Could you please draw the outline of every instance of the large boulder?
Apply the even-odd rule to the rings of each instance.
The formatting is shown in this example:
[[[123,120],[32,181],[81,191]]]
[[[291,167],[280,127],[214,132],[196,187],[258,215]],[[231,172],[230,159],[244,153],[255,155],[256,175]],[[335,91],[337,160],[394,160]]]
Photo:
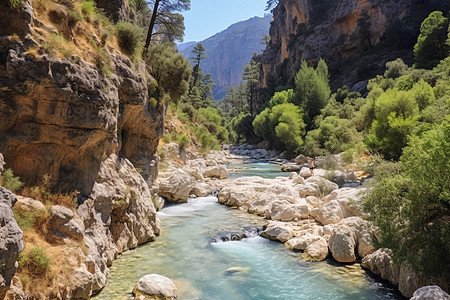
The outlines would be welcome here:
[[[338,201],[334,200],[331,200],[331,201],[327,203],[320,207],[318,214],[315,218],[318,221],[324,225],[339,223],[344,217],[344,212],[341,206]]]
[[[420,280],[418,276],[414,271],[412,267],[409,263],[405,262],[403,262],[400,266],[400,271],[398,283],[398,289],[402,294],[403,296],[408,297],[412,297],[414,292],[420,287]]]
[[[294,163],[286,163],[281,166],[281,171],[286,172],[295,172],[300,170],[301,168],[302,167]]]
[[[84,225],[81,220],[78,220],[78,218],[74,218],[75,216],[74,212],[68,208],[56,205],[53,205],[50,210],[51,218],[49,224],[51,229],[55,235],[63,238],[68,237],[79,241],[83,239],[83,234],[85,230]]]
[[[225,179],[228,178],[228,172],[227,168],[223,165],[216,165],[214,166],[208,166],[204,171],[203,176],[205,177],[221,179]]]
[[[363,258],[361,263],[362,267],[369,269],[373,273],[390,282],[395,285],[398,285],[399,275],[399,268],[393,265],[392,254],[392,250],[385,248],[381,248]]]
[[[149,274],[141,278],[136,285],[133,290],[133,294],[135,295],[135,299],[162,300],[177,300],[177,290],[176,286],[173,281],[166,277],[156,274]]]
[[[182,169],[178,169],[169,176],[169,177],[165,179],[161,179],[159,183],[159,189],[158,194],[172,201],[177,202],[187,202],[190,193],[195,182],[194,178],[183,170]]]
[[[322,237],[319,238],[319,239],[307,246],[302,256],[305,260],[317,261],[321,261],[326,259],[329,253],[328,244],[326,239]]]
[[[308,246],[321,239],[321,236],[318,236],[310,233],[306,233],[302,235],[303,236],[293,238],[287,241],[286,243],[286,247],[293,250],[305,250]],[[328,249],[327,247],[327,251],[328,253]]]
[[[264,231],[265,232],[262,232],[261,236],[269,239],[279,241],[283,243],[288,241],[289,240],[293,237],[293,230],[291,226],[287,223],[277,222],[271,222]]]
[[[6,189],[0,186],[0,299],[3,299],[10,286],[18,266],[17,262],[19,257],[19,253],[23,250],[23,236],[22,231],[18,226],[13,214],[12,208],[17,201],[13,193]]]
[[[358,217],[350,217],[342,220],[337,226],[346,226],[352,229],[355,234],[357,245],[358,255],[362,258],[372,253],[376,250],[373,244],[374,239],[376,230],[371,222],[362,219]]]
[[[438,286],[434,285],[435,286],[428,286],[422,287],[415,291],[412,298],[409,300],[433,300],[437,299],[444,300],[450,300],[450,296]]]
[[[349,228],[345,226],[336,227],[330,237],[328,242],[331,253],[334,259],[339,262],[347,263],[354,262],[356,259],[355,251],[356,243],[356,238],[354,232]]]

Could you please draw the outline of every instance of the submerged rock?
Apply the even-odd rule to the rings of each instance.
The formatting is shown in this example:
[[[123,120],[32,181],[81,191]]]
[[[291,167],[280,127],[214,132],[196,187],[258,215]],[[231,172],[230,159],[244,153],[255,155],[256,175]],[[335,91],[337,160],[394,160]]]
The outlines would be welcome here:
[[[177,300],[177,289],[173,281],[166,277],[156,274],[149,274],[141,278],[136,285],[133,290],[133,294],[135,295],[135,299],[162,300]]]

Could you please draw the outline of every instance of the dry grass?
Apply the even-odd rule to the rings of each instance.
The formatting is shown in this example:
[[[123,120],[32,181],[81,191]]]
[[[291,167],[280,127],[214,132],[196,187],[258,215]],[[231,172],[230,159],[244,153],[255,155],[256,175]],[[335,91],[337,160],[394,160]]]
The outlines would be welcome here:
[[[59,0],[57,4],[52,0],[32,0],[35,17],[41,21],[45,25],[32,31],[33,36],[36,41],[40,41],[40,47],[45,51],[33,50],[33,55],[47,53],[56,58],[66,58],[74,54],[95,65],[104,73],[108,76],[107,68],[111,68],[111,62],[109,58],[109,52],[120,53],[117,49],[119,49],[114,32],[114,27],[110,21],[101,13],[97,10],[92,10],[92,6],[86,4],[94,1],[70,0]],[[55,28],[57,32],[51,31],[45,26]],[[92,43],[93,39],[97,43]]]
[[[33,231],[24,232],[24,243],[25,247],[20,256],[26,255],[33,249],[42,249],[49,259],[49,263],[48,267],[44,273],[38,274],[33,270],[24,267],[19,270],[17,274],[23,284],[25,292],[29,295],[31,299],[52,299],[58,292],[67,293],[67,288],[70,288],[73,283],[73,271],[84,263],[85,258],[83,252],[82,246],[78,243],[70,240],[63,245],[53,245],[49,243],[42,237],[40,233]]]

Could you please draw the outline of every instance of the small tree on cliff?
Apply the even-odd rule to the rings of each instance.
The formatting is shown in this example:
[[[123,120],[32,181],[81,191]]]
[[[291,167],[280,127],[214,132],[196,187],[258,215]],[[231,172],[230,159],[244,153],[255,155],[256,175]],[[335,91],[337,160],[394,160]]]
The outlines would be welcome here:
[[[156,34],[162,34],[167,42],[168,41],[182,40],[184,33],[184,17],[179,12],[190,9],[190,0],[152,0],[147,3],[153,6],[152,15],[144,48],[144,54],[147,53],[152,37]],[[154,32],[155,26],[158,29]]]

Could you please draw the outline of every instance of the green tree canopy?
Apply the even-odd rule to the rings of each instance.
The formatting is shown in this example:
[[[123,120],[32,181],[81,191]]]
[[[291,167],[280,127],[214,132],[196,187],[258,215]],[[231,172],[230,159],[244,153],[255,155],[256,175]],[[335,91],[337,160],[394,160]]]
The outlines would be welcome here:
[[[330,97],[331,91],[328,79],[328,69],[325,62],[321,59],[316,69],[308,65],[307,61],[302,61],[300,69],[296,76],[295,83],[296,86],[294,103],[299,106],[302,107],[305,112],[305,122],[308,128],[312,130],[314,123],[314,118],[320,114],[321,110],[327,103]]]
[[[177,54],[173,43],[167,42],[168,43],[154,45],[149,50],[147,57],[145,57],[146,62],[151,68],[151,74],[157,81],[161,90],[161,95],[168,95],[173,102],[177,103],[180,97],[184,95],[188,92],[189,84],[188,84],[192,69],[189,62],[185,60],[183,54]]]
[[[446,44],[449,22],[447,18],[443,16],[442,12],[438,11],[434,11],[422,22],[418,39],[416,44],[414,47],[414,54],[416,63],[416,67],[421,68],[430,69],[437,65],[437,64],[449,54],[450,46]]]
[[[450,181],[448,180],[450,167],[450,125],[447,121],[424,133],[421,137],[413,137],[405,148],[398,165],[389,164],[379,168],[374,177],[376,184],[367,196],[364,205],[365,210],[370,213],[370,217],[380,229],[380,239],[381,246],[393,249],[394,262],[399,263],[403,261],[407,261],[412,264],[416,271],[427,278],[440,276],[450,268]]]
[[[305,132],[305,125],[303,121],[303,116],[300,108],[291,103],[286,103],[284,104],[277,105],[271,108],[267,108],[257,115],[253,123],[253,127],[256,134],[270,143],[271,147],[281,149],[285,149],[288,153],[293,154],[297,153],[303,143],[302,137]]]
[[[151,5],[153,9],[146,40],[144,48],[144,55],[147,51],[153,36],[158,35],[160,36],[160,41],[169,41],[173,42],[176,40],[182,41],[184,33],[184,18],[179,12],[190,9],[190,0],[150,0],[147,4]]]

